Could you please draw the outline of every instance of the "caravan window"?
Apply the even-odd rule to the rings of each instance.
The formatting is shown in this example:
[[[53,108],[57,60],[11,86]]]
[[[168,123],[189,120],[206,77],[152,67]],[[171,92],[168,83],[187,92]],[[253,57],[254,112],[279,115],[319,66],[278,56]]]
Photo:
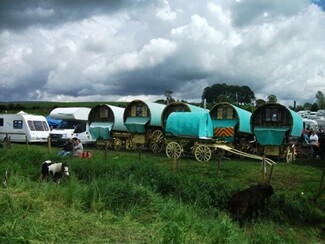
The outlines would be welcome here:
[[[31,131],[48,131],[49,129],[46,123],[44,122],[46,121],[29,121],[31,120],[27,121],[29,127]]]
[[[63,121],[58,125],[56,129],[73,129],[78,125],[79,121],[73,120],[69,121],[71,120],[66,120],[68,121]]]
[[[2,118],[0,118],[0,126],[3,126],[4,122],[4,119]]]
[[[86,124],[87,122],[85,121],[83,121],[79,123],[76,127],[74,133],[81,133],[86,131]]]
[[[29,127],[31,131],[36,131],[35,126],[34,127],[33,121],[27,121]]]
[[[49,131],[50,130],[47,123],[44,121],[42,121],[42,126],[43,124],[44,131]]]
[[[23,121],[21,120],[14,120],[13,123],[13,129],[22,129],[23,127]]]

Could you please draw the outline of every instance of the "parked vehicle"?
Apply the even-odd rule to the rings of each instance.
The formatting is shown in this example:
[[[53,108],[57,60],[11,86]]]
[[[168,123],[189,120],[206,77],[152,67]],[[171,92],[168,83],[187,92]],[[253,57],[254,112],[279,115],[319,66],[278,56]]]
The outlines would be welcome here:
[[[315,120],[311,119],[303,118],[303,126],[304,130],[313,130],[318,131],[319,129],[318,122]]]
[[[50,112],[50,117],[56,119],[62,119],[61,123],[54,129],[50,133],[51,142],[53,145],[62,146],[70,138],[76,137],[81,140],[82,144],[91,144],[95,142],[95,141],[91,136],[89,132],[88,116],[91,109],[87,107],[60,107],[55,109]]]
[[[49,135],[50,130],[46,119],[44,116],[38,115],[28,114],[22,111],[16,114],[0,114],[0,141],[7,141],[10,136],[10,141],[15,142],[47,142]]]

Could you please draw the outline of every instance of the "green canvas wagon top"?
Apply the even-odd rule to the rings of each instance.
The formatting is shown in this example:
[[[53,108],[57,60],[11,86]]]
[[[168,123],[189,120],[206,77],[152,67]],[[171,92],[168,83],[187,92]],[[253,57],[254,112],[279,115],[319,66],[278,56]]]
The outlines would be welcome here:
[[[208,113],[194,112],[172,112],[168,117],[166,122],[165,131],[165,136],[172,136],[186,138],[196,138],[205,139],[213,137],[213,128],[211,118]]]
[[[143,134],[147,132],[148,128],[158,129],[162,128],[161,120],[161,116],[162,112],[166,105],[150,102],[146,102],[139,100],[135,100],[130,102],[126,108],[125,107],[123,118],[124,124],[127,128],[130,133],[136,133]]]
[[[282,144],[286,138],[291,137],[300,137],[303,129],[303,122],[301,116],[294,111],[280,104],[276,103],[269,103],[271,104],[266,104],[258,108],[252,113],[251,122],[251,128],[256,137],[258,143],[263,146],[269,145],[274,146],[278,146]]]

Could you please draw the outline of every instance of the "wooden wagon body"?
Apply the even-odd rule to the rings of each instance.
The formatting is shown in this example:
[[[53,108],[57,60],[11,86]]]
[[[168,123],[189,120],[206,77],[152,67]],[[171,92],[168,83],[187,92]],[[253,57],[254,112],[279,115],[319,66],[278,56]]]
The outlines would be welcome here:
[[[245,110],[226,102],[221,102],[212,107],[210,114],[213,124],[214,138],[220,141],[224,141],[227,146],[233,147],[241,151],[250,152],[251,143],[254,139],[252,131],[250,126],[251,112]]]
[[[172,158],[174,157],[177,158],[184,154],[189,156],[194,155],[197,161],[209,161],[215,148],[216,141],[213,137],[213,127],[211,118],[208,112],[203,113],[201,112],[172,112],[168,117],[166,121],[165,128],[165,138],[167,143],[166,148],[166,153],[167,157]]]
[[[128,104],[124,111],[123,118],[124,125],[126,126],[131,136],[127,141],[127,149],[133,149],[139,146],[145,146],[152,150],[156,146],[152,139],[154,131],[158,130],[162,131],[161,115],[165,105],[157,103],[149,102],[145,102],[141,100],[134,100]]]
[[[251,128],[255,136],[259,146],[259,152],[266,156],[275,156],[279,158],[284,158],[288,162],[295,159],[295,144],[299,137],[301,136],[303,128],[303,122],[301,116],[294,111],[278,103],[269,103],[271,104],[266,104],[258,108],[252,113],[251,120]]]
[[[88,116],[89,126],[89,131],[92,136],[92,138],[96,140],[96,145],[99,149],[106,145],[108,145],[116,150],[120,149],[121,146],[125,144],[125,142],[129,137],[130,135],[127,128],[124,124],[123,120],[124,108],[119,107],[107,104],[99,104],[92,108]]]

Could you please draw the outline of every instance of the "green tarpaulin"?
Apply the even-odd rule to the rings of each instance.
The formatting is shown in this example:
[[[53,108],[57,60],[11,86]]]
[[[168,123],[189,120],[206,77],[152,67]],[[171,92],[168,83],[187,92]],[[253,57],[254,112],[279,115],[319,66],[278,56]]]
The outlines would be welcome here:
[[[101,122],[94,122],[90,124],[89,131],[93,139],[96,139],[101,138],[106,140],[110,138],[110,132],[113,126],[113,123]]]
[[[263,146],[270,145],[274,146],[278,146],[282,145],[283,140],[285,137],[285,133],[291,128],[287,127],[289,128],[255,128],[254,131],[256,138],[259,144]]]
[[[149,122],[150,118],[148,117],[128,117],[126,120],[125,125],[130,133],[145,133],[145,125]]]
[[[170,135],[180,137],[206,138],[211,138],[213,135],[213,129],[211,117],[208,113],[192,112],[172,112],[168,117],[166,122],[165,135]]]

